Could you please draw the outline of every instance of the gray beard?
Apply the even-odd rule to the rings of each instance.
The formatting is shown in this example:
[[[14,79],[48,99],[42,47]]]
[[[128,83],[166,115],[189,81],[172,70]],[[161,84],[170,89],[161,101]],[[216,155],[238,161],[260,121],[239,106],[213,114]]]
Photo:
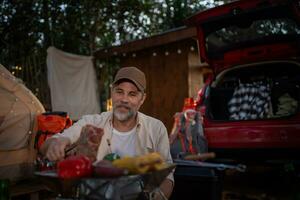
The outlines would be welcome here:
[[[134,116],[134,113],[131,109],[129,112],[125,113],[120,113],[116,111],[113,111],[114,116],[118,119],[116,120],[122,121],[126,121],[130,119],[130,118]]]

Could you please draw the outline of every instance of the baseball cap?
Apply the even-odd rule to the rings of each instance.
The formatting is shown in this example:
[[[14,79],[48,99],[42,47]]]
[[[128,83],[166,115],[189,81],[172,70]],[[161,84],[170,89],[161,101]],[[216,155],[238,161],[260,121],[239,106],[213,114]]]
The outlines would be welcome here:
[[[116,84],[118,82],[123,79],[127,79],[133,82],[137,87],[140,91],[145,91],[146,87],[146,80],[145,75],[142,71],[135,67],[124,67],[120,69],[119,69],[116,75],[112,84]]]

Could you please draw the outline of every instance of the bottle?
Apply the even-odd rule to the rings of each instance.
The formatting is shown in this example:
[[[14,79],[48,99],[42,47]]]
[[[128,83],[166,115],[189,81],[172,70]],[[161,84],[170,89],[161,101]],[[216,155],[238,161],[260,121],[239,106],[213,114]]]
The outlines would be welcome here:
[[[0,179],[0,200],[9,200],[10,198],[10,193],[9,188],[10,184],[9,179]]]

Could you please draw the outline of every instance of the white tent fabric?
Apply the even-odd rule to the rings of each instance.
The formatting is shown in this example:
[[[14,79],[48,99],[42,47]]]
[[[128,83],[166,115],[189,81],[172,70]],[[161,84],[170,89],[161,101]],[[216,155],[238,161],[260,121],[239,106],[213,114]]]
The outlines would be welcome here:
[[[97,87],[96,74],[93,66],[92,57],[90,56],[83,56],[67,53],[60,50],[54,47],[49,47],[47,50],[47,59],[48,79],[48,83],[50,88],[51,96],[52,111],[63,111],[68,113],[71,119],[78,120],[82,115],[100,113],[100,104],[98,92]]]

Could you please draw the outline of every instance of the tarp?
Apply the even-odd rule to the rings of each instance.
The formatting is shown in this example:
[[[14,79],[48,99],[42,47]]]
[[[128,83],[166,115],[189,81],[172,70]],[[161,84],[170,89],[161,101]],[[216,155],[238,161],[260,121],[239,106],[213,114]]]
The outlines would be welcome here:
[[[100,113],[100,104],[95,70],[93,66],[92,57],[90,56],[83,56],[67,53],[53,47],[49,47],[47,51],[48,55],[47,56],[48,82],[50,89],[51,93],[51,97],[52,111],[62,111],[67,112],[72,120],[78,120],[82,115]]]
[[[36,151],[34,148],[34,141],[37,130],[37,123],[36,116],[41,113],[45,112],[43,105],[40,102],[34,95],[22,82],[22,81],[13,76],[5,67],[0,64],[0,179],[4,178],[8,178],[13,180],[18,179],[30,174],[30,170],[25,166],[32,167],[36,155]]]

